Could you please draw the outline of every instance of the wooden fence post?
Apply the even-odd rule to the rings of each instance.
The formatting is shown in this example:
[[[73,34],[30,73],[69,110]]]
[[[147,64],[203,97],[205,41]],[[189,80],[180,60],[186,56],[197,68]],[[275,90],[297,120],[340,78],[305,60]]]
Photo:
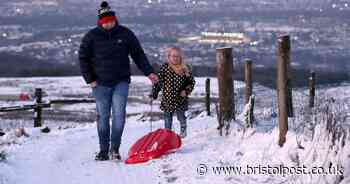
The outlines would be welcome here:
[[[210,80],[208,77],[206,80],[206,101],[205,99],[206,105],[207,115],[209,116],[211,115],[210,108],[211,103],[210,96],[210,90],[211,92],[210,87]]]
[[[245,65],[245,83],[246,87],[245,94],[245,104],[249,103],[249,100],[252,94],[253,87],[252,84],[252,61],[249,59],[247,59]]]
[[[314,70],[313,72],[312,70],[311,75],[309,79],[309,96],[310,94],[309,99],[309,107],[312,108],[314,107],[315,91],[316,90],[315,87],[316,81],[315,81],[316,76]]]
[[[233,72],[233,61],[232,48],[226,48],[218,48],[216,51],[217,69],[217,73],[219,88],[219,111],[220,116],[219,125],[218,130],[219,128],[220,135],[222,135],[222,128],[225,127],[227,136],[229,133],[230,123],[234,118],[235,120],[234,97]]]
[[[34,127],[41,127],[42,125],[42,104],[41,106],[42,102],[42,89],[40,88],[36,88],[35,91],[36,106],[34,110],[35,111],[34,118]]]
[[[278,106],[278,114],[279,132],[279,136],[278,145],[282,147],[286,141],[286,136],[288,129],[288,78],[287,74],[289,57],[290,57],[289,53],[290,51],[289,36],[283,36],[278,39],[278,51],[277,72],[277,84]]]
[[[287,76],[286,80],[287,90],[287,109],[288,117],[294,117],[293,103],[292,92],[292,77],[291,58],[291,49],[290,36],[288,35],[284,35],[286,36],[281,36],[279,39],[281,40],[279,48],[280,48],[279,51],[281,56],[280,60],[281,59],[285,60],[286,64],[286,70]]]

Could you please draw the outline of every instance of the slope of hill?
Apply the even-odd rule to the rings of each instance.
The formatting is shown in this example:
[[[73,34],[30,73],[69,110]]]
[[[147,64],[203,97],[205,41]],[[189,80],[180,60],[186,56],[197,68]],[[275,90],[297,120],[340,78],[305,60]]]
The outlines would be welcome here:
[[[243,106],[243,83],[235,82],[238,114],[237,120],[232,122],[232,127],[229,137],[220,137],[216,129],[217,125],[216,113],[212,116],[207,116],[201,103],[195,103],[187,114],[189,118],[188,123],[189,128],[188,135],[183,141],[183,146],[177,152],[149,162],[144,164],[134,165],[127,165],[110,161],[102,162],[97,162],[93,160],[95,152],[98,151],[97,133],[95,124],[70,122],[66,127],[51,124],[52,132],[48,134],[40,133],[40,129],[26,128],[29,137],[16,138],[14,130],[6,129],[6,135],[0,138],[0,149],[6,153],[6,160],[0,162],[0,184],[30,183],[50,183],[54,184],[67,183],[137,183],[141,180],[145,183],[243,183],[319,183],[336,183],[345,184],[350,182],[350,151],[349,132],[350,124],[349,115],[350,85],[344,84],[340,86],[319,88],[317,95],[317,108],[308,116],[306,91],[302,89],[294,90],[294,101],[296,117],[289,119],[290,125],[285,146],[281,148],[277,145],[278,132],[277,119],[273,114],[276,102],[275,91],[256,84],[254,92],[257,98],[257,104],[255,113],[256,123],[253,128],[245,128]],[[13,84],[12,89],[39,85],[47,89],[49,96],[57,97],[65,93],[80,94],[88,94],[89,90],[80,78],[66,78],[36,78],[4,79],[0,80],[1,85]],[[141,114],[128,117],[121,152],[123,159],[127,157],[128,150],[135,141],[150,131],[150,120],[142,118],[150,111],[149,105],[140,103],[129,103],[128,110],[137,109]],[[145,77],[133,77],[131,94],[142,97],[147,94],[150,84]],[[205,78],[197,78],[198,83],[192,97],[202,96]],[[163,120],[154,120],[153,125],[153,130],[163,127]],[[212,77],[212,95],[217,96],[217,82]],[[71,110],[82,111],[87,110],[81,105],[66,107]],[[179,124],[175,119],[174,130],[179,132]],[[329,130],[329,121],[338,128]],[[320,174],[302,174],[301,172],[311,172],[314,170]],[[194,113],[194,108],[201,113]],[[7,103],[2,101],[3,107]],[[91,105],[90,110],[95,110]]]

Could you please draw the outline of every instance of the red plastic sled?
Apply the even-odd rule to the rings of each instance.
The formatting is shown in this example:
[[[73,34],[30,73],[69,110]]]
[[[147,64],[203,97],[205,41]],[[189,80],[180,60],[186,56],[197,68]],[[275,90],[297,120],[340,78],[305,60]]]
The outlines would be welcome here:
[[[166,129],[159,129],[157,130],[152,132],[144,136],[135,143],[130,149],[128,154],[129,158],[124,162],[127,164],[134,164],[146,162],[152,159],[161,157],[162,155],[170,153],[175,151],[179,148],[180,148],[182,143],[181,140],[180,136],[173,132],[173,131]]]

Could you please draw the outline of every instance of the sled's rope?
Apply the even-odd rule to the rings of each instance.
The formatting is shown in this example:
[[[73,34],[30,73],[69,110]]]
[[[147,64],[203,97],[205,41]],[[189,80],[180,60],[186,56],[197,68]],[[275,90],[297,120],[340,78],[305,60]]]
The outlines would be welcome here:
[[[153,130],[153,100],[151,97],[150,104],[150,132],[154,131]]]

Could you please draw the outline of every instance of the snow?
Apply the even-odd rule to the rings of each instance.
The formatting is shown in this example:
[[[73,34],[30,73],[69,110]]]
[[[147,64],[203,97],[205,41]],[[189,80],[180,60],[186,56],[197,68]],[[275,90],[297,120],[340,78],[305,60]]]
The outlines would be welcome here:
[[[174,183],[181,184],[204,183],[248,183],[255,184],[264,183],[268,184],[287,183],[336,183],[339,178],[335,175],[257,175],[227,173],[216,174],[214,168],[225,166],[241,167],[244,171],[247,165],[251,167],[264,166],[278,167],[282,165],[286,167],[304,166],[309,169],[320,166],[327,167],[331,164],[344,166],[343,180],[339,184],[350,184],[350,150],[349,137],[345,137],[346,143],[344,147],[338,142],[330,148],[332,144],[326,130],[321,111],[317,117],[313,140],[307,134],[299,129],[300,124],[306,124],[306,118],[299,116],[289,119],[290,125],[286,144],[282,147],[278,147],[278,128],[276,118],[270,115],[276,111],[276,91],[254,84],[255,106],[254,114],[257,122],[252,128],[247,129],[244,125],[244,109],[243,100],[244,83],[235,81],[237,109],[237,120],[232,122],[230,135],[226,137],[218,136],[216,115],[207,116],[203,109],[204,104],[193,104],[192,109],[187,112],[188,118],[188,135],[183,141],[183,146],[175,153],[138,165],[128,165],[111,161],[99,162],[94,161],[94,156],[98,149],[98,141],[96,123],[77,124],[69,122],[44,121],[52,130],[49,134],[41,133],[39,128],[28,128],[32,123],[16,120],[1,120],[0,128],[7,130],[6,135],[0,138],[0,151],[7,152],[7,160],[0,162],[0,184],[14,184],[18,183],[39,184],[50,183],[54,184],[97,183],[126,183],[130,184],[143,183]],[[25,89],[29,90],[35,86],[40,86],[48,93],[47,99],[63,98],[69,96],[86,97],[90,95],[90,89],[80,77],[63,77],[61,78],[26,78],[0,79],[0,87],[6,87],[6,94],[13,93]],[[151,110],[149,104],[134,102],[129,102],[127,108],[127,114],[138,114],[127,118],[122,144],[120,151],[123,159],[127,158],[128,150],[137,140],[150,131],[150,122],[140,120],[143,115]],[[316,104],[323,103],[322,98],[334,97],[337,102],[341,102],[342,106],[333,115],[349,114],[350,84],[343,84],[336,86],[325,87],[317,91],[318,100]],[[151,83],[144,77],[133,77],[130,92],[133,97],[144,98],[149,92]],[[306,89],[298,89],[293,92],[296,111],[298,116],[307,102]],[[62,110],[95,112],[95,104],[76,104],[56,107]],[[10,123],[21,123],[30,137],[15,137],[14,132],[5,126]],[[205,78],[196,78],[196,88],[191,97],[202,97],[205,87]],[[212,95],[217,96],[217,79],[211,77]],[[153,130],[163,127],[163,120],[152,122]],[[174,131],[179,132],[179,123],[174,117]],[[153,111],[159,111],[159,101],[155,101]],[[200,114],[192,115],[192,110],[201,110]],[[348,117],[343,123],[350,125]],[[203,175],[203,166],[207,169]],[[10,102],[0,102],[5,105]]]
[[[138,166],[129,166],[122,163],[116,163],[111,161],[103,162],[98,162],[94,161],[94,155],[98,148],[96,126],[88,126],[65,130],[61,131],[57,130],[47,135],[41,135],[38,139],[30,137],[30,140],[25,141],[22,145],[11,148],[8,154],[10,155],[6,163],[1,164],[0,175],[0,183],[67,183],[84,183],[88,184],[103,183],[137,183],[140,177],[154,182],[156,179],[152,172],[152,166],[148,165]],[[142,127],[132,126],[127,123],[126,132],[124,138],[124,143],[121,149],[121,153],[125,159],[127,152],[127,147],[142,135],[149,131]]]
[[[288,181],[293,179],[293,177],[261,175],[215,175],[209,168],[226,165],[243,166],[248,165],[252,166],[265,165],[277,166],[281,164],[294,166],[293,157],[299,155],[301,161],[305,164],[317,166],[312,160],[312,145],[309,141],[303,144],[307,149],[301,150],[296,148],[296,135],[292,132],[288,134],[287,143],[283,148],[277,146],[277,128],[269,132],[260,132],[256,129],[249,129],[245,131],[237,127],[233,129],[229,137],[220,137],[215,129],[216,125],[216,117],[207,117],[204,113],[189,121],[189,136],[183,140],[183,147],[177,152],[147,163],[138,165],[127,165],[123,163],[116,163],[111,161],[103,162],[97,162],[93,160],[93,155],[98,149],[98,145],[95,124],[64,130],[55,130],[47,136],[35,130],[31,130],[30,137],[21,139],[21,145],[15,145],[7,148],[8,160],[0,165],[0,183],[70,183],[139,183],[140,179],[145,183],[166,183],[175,179],[174,183],[218,183],[244,183],[248,181],[252,183],[279,183]],[[150,131],[148,123],[137,122],[135,118],[128,118],[121,150],[122,157],[127,158],[127,151],[136,140]],[[209,169],[205,176],[200,176],[197,172],[197,167],[201,164],[205,164]],[[162,127],[162,121],[157,121],[152,125],[156,128]],[[325,149],[326,144],[318,144],[316,149]],[[179,123],[175,121],[175,131],[179,130]],[[345,163],[350,163],[349,158],[344,157],[341,159],[347,159]],[[327,155],[322,153],[321,157]],[[349,153],[347,150],[342,153]]]
[[[322,163],[313,163],[309,152],[314,150],[311,143],[305,142],[303,146],[311,148],[302,150],[296,148],[295,134],[289,133],[287,139],[287,144],[281,149],[277,144],[278,132],[276,128],[269,132],[260,132],[255,129],[249,129],[245,132],[235,128],[229,137],[222,137],[218,136],[213,126],[214,119],[204,117],[196,120],[204,126],[202,131],[191,131],[190,135],[184,142],[183,148],[177,153],[165,158],[163,162],[157,162],[159,168],[166,166],[173,169],[171,175],[178,177],[175,183],[213,183],[214,180],[217,183],[281,183],[289,181],[293,181],[297,183],[302,181],[308,183],[315,183],[319,178],[315,177],[313,180],[305,176],[298,177],[292,176],[256,175],[244,175],[224,174],[218,175],[211,171],[212,167],[225,166],[239,166],[244,167],[248,165],[252,167],[260,165],[265,166],[278,166],[282,164],[285,166],[295,166],[294,157],[299,156],[302,163],[309,167],[322,165]],[[200,176],[197,172],[197,167],[204,163],[208,170],[205,176]],[[347,159],[346,163],[349,163],[349,158],[346,158],[347,151],[343,151],[343,158]],[[327,144],[320,144],[316,148],[324,148]],[[166,180],[170,176],[166,176],[162,179]],[[321,157],[327,155],[322,153]]]

